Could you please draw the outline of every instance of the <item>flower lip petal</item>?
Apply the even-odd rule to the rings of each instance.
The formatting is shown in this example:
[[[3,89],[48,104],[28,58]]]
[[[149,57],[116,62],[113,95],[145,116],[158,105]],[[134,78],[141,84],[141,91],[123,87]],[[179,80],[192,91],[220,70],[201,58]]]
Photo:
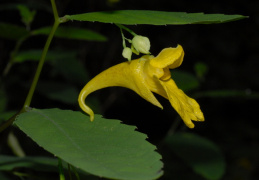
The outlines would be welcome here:
[[[181,45],[179,45],[175,48],[166,48],[161,51],[156,57],[150,60],[150,64],[155,67],[160,68],[164,68],[168,67],[171,69],[173,69],[179,67],[182,63],[184,55],[184,53],[183,49]]]
[[[164,73],[163,76],[159,79],[165,81],[166,81],[170,79],[171,79],[171,73],[169,69],[170,68],[165,68],[163,69]]]
[[[199,105],[196,100],[193,99],[187,96],[183,91],[179,89],[173,80],[173,79],[166,80],[168,81],[159,80],[160,85],[161,84],[165,91],[167,98],[176,111],[181,117],[185,124],[190,128],[194,128],[194,125],[192,121],[204,121],[204,117]]]

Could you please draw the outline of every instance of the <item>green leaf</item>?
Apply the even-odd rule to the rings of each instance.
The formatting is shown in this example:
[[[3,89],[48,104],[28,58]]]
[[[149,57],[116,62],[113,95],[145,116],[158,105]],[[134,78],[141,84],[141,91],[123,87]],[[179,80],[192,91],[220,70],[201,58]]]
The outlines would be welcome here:
[[[166,142],[170,147],[172,151],[178,156],[184,160],[195,172],[210,180],[215,180],[219,179],[223,176],[226,167],[224,159],[218,147],[214,143],[207,139],[191,133],[176,133],[171,136],[167,137]]]
[[[17,157],[4,155],[0,155],[0,170],[3,171],[10,171],[16,168],[23,168],[21,167],[31,168],[35,170],[48,171],[56,171],[58,170],[54,168],[57,167],[57,159],[45,157]]]
[[[0,7],[0,11],[4,11],[13,10],[17,9],[17,5],[19,4],[13,3],[3,3],[5,4],[2,3]]]
[[[0,171],[0,179],[3,180],[10,180],[10,178],[6,176],[2,173]]]
[[[75,82],[81,85],[83,81],[84,82],[87,82],[89,79],[88,74],[86,70],[83,66],[76,58],[77,53],[74,51],[59,51],[51,50],[53,51],[48,51],[46,58],[46,62],[50,63],[55,69],[55,70],[67,79],[71,81],[71,82]],[[36,50],[38,49],[34,50],[30,50],[19,52],[14,58],[14,62],[18,62],[33,61],[37,61],[41,58],[42,50]]]
[[[36,11],[30,11],[30,10],[27,6],[23,5],[17,5],[17,7],[20,13],[21,18],[22,16],[22,22],[27,26],[25,27],[29,28],[31,23],[33,22],[35,14],[36,14]]]
[[[79,92],[78,91],[75,87],[68,84],[68,83],[57,82],[53,82],[47,81],[49,82],[42,82],[42,81],[38,84],[37,89],[40,93],[45,95],[49,98],[55,100],[68,104],[76,104],[77,102]]]
[[[54,173],[58,173],[58,160],[55,158],[47,157],[35,156],[17,157],[5,155],[0,155],[0,171],[5,171],[9,172],[14,170],[19,171],[19,169],[25,170],[30,170],[37,171],[37,176],[42,178],[40,179],[43,179],[49,177],[48,173],[52,173],[51,176]],[[96,177],[95,177],[76,168],[76,172],[80,174],[80,178],[90,180],[96,180],[100,178]],[[66,171],[68,171],[68,164],[63,162],[63,166]],[[0,174],[0,179],[2,180],[1,173]]]
[[[77,88],[70,84],[66,82],[53,82],[49,81],[45,82],[41,80],[37,86],[37,91],[44,95],[50,99],[62,102],[68,104],[74,105],[78,103],[78,98],[79,92]],[[90,97],[86,99],[86,104],[89,105],[94,112],[97,113],[101,112],[101,106],[99,100],[95,97]],[[1,122],[1,117],[3,113],[1,114],[0,115],[0,120]]]
[[[113,11],[95,12],[73,15],[68,15],[64,16],[69,20],[85,21],[89,21],[93,22],[95,21],[105,23],[114,23],[130,25],[140,24],[161,25],[172,25],[195,24],[205,24],[220,23],[242,19],[247,17],[246,16],[238,15],[211,14],[196,13],[174,12],[157,11],[143,10],[119,10],[117,11]]]
[[[198,78],[205,78],[203,77],[207,74],[208,70],[208,67],[205,63],[201,62],[196,62],[198,63],[195,63],[194,69]]]
[[[63,26],[59,27],[58,28],[55,33],[55,37],[70,39],[82,40],[95,41],[105,41],[108,39],[103,35],[88,29],[79,28],[71,27],[61,27]],[[44,27],[33,31],[32,34],[35,35],[47,35],[50,33],[51,29],[51,27]]]
[[[5,92],[3,88],[1,86],[0,89],[0,112],[3,112],[5,110],[7,103],[7,97]]]
[[[29,32],[23,27],[12,24],[1,22],[0,23],[0,37],[3,38],[11,40],[17,40],[29,34]]]
[[[135,127],[122,124],[117,120],[110,120],[102,118],[100,115],[95,115],[95,120],[90,122],[89,117],[79,112],[67,110],[51,109],[46,109],[42,110],[38,109],[33,109],[28,112],[21,114],[15,122],[18,127],[42,147],[48,151],[61,158],[65,161],[91,174],[103,177],[117,179],[148,180],[160,177],[162,174],[161,168],[162,168],[161,156],[154,150],[157,148],[146,141],[147,136],[141,133],[135,131]]]
[[[75,82],[81,85],[83,84],[81,83],[85,83],[89,81],[89,78],[88,73],[84,67],[79,61],[74,58],[66,58],[62,59],[57,59],[50,62],[51,64],[55,69],[58,72],[67,79],[71,81],[71,82]]]
[[[242,98],[257,99],[259,98],[259,92],[253,92],[249,89],[245,90],[215,90],[200,92],[194,94],[194,96],[198,98],[203,97],[220,98],[238,97]]]
[[[17,113],[16,111],[7,111],[5,112],[1,112],[0,115],[0,124],[2,121],[6,121],[7,120]]]
[[[31,50],[23,51],[19,52],[14,58],[14,62],[20,62],[31,61],[31,60],[35,61],[39,61],[40,58],[42,53],[42,50],[34,49],[36,50]],[[59,59],[64,59],[69,58],[74,59],[76,56],[76,52],[72,51],[56,51],[52,50],[54,51],[48,51],[46,58],[46,60],[53,61]]]
[[[47,11],[48,13],[52,13],[52,9],[51,6],[50,6],[46,3],[39,1],[32,1],[30,2],[23,2],[22,4],[20,3],[7,3],[3,4],[3,2],[0,7],[0,11],[6,11],[13,10],[17,10],[20,5],[28,7],[39,10]],[[21,2],[20,0],[19,2]]]
[[[174,70],[171,71],[172,78],[176,83],[178,87],[184,91],[192,90],[199,87],[199,82],[197,78],[193,75],[190,73],[182,71]]]

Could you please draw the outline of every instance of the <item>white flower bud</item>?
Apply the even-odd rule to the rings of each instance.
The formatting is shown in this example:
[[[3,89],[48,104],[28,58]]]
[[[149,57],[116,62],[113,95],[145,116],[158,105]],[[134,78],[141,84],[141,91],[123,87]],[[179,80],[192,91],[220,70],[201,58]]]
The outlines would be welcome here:
[[[149,39],[146,37],[138,35],[136,35],[132,40],[132,44],[134,48],[135,48],[137,52],[140,52],[144,54],[150,54],[149,49],[150,51],[150,45],[151,47]]]
[[[129,47],[125,47],[123,50],[122,55],[124,58],[128,59],[128,61],[131,61],[132,51]]]

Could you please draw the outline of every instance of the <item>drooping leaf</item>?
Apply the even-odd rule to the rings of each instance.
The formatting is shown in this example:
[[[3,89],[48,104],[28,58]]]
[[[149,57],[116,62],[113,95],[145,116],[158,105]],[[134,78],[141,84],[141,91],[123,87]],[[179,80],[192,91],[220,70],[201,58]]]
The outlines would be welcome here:
[[[5,92],[3,88],[0,87],[0,112],[3,112],[5,110],[7,103],[7,97]]]
[[[52,13],[52,8],[48,4],[44,2],[38,1],[37,2],[31,1],[31,2],[15,3],[4,3],[4,4],[2,3],[0,7],[0,11],[6,11],[13,10],[17,10],[20,5],[39,10],[47,11],[48,13]]]
[[[36,14],[36,13],[35,9],[34,11],[30,11],[30,10],[27,6],[23,5],[17,5],[17,9],[19,10],[21,18],[22,18],[22,22],[26,25],[27,28],[29,28],[31,23],[33,22],[35,14]]]
[[[33,168],[34,170],[49,171],[58,171],[52,167],[57,167],[57,159],[53,158],[45,157],[17,157],[4,155],[0,155],[0,170],[3,171],[10,171],[15,168],[25,168],[23,167],[29,168]]]
[[[17,113],[16,111],[7,111],[5,112],[1,112],[0,115],[0,123],[7,120]]]
[[[17,5],[21,5],[20,4],[14,3],[3,3],[5,4],[1,4],[0,9],[0,11],[12,10],[16,10],[17,9]]]
[[[202,78],[206,75],[208,71],[208,67],[205,63],[201,62],[196,62],[198,63],[195,63],[194,69],[198,78]]]
[[[50,63],[55,69],[55,70],[67,79],[73,82],[80,84],[83,82],[87,82],[89,79],[88,74],[86,70],[82,65],[76,58],[77,53],[74,51],[68,50],[70,51],[61,51],[49,50],[46,57],[46,62]],[[14,62],[36,61],[37,61],[41,58],[42,50],[35,49],[37,50],[30,50],[19,52],[14,58]]]
[[[214,143],[207,139],[191,133],[176,133],[166,138],[166,142],[174,153],[181,158],[197,173],[209,180],[217,180],[221,178],[224,173],[225,169],[225,162],[223,156],[218,147]]]
[[[86,83],[89,79],[88,73],[82,64],[75,58],[66,58],[62,59],[57,59],[50,62],[57,72],[67,79],[72,82],[75,82],[81,85],[82,83]]]
[[[88,21],[93,22],[95,21],[105,23],[114,23],[130,25],[140,24],[161,25],[172,25],[195,24],[205,24],[220,23],[242,19],[247,17],[240,15],[235,15],[213,14],[194,13],[176,12],[154,11],[146,10],[120,10],[116,11],[95,12],[73,15],[68,15],[64,16],[69,20]]]
[[[198,98],[203,97],[220,98],[238,97],[241,98],[258,99],[259,97],[259,92],[254,92],[249,89],[245,90],[229,90],[225,89],[227,90],[213,90],[201,92],[198,92],[193,95],[194,96]]]
[[[121,124],[119,120],[110,120],[102,118],[100,115],[96,115],[95,120],[90,122],[89,117],[79,112],[67,110],[51,109],[39,110],[41,109],[33,109],[28,112],[21,114],[15,122],[18,127],[42,147],[48,151],[61,158],[67,162],[87,172],[98,176],[116,179],[139,179],[148,180],[157,178],[162,175],[162,164],[160,160],[161,156],[153,150],[157,149],[145,140],[147,136],[141,133],[135,131],[135,127]]]
[[[0,22],[0,37],[3,38],[11,40],[17,40],[29,34],[29,32],[23,27],[16,25],[8,23]]]
[[[182,71],[174,70],[172,70],[171,73],[173,79],[176,83],[178,87],[184,91],[192,90],[199,87],[199,82],[197,78],[193,75],[190,73]]]
[[[70,39],[84,40],[93,41],[105,41],[108,39],[103,35],[101,34],[88,29],[81,28],[69,27],[59,26],[55,33],[55,37]],[[32,34],[35,35],[47,35],[50,33],[51,27],[44,27],[33,31]]]
[[[40,81],[37,86],[37,91],[43,95],[44,95],[50,99],[54,100],[68,104],[74,105],[78,103],[78,100],[79,90],[71,84],[70,84],[66,82],[55,82],[50,81],[44,82],[45,81]],[[88,104],[92,109],[95,113],[97,113],[101,112],[101,106],[99,100],[95,97],[90,97],[86,99],[86,104]],[[2,115],[3,114],[0,114],[0,120]]]
[[[76,104],[79,92],[74,86],[68,84],[68,83],[57,82],[53,82],[47,81],[49,82],[42,82],[42,81],[38,84],[37,89],[40,93],[45,95],[49,98],[55,100],[68,104]]]
[[[53,173],[57,173],[58,175],[58,162],[57,158],[38,156],[32,156],[20,157],[4,155],[0,155],[0,179],[3,180],[1,175],[1,171],[5,172],[9,172],[13,170],[19,171],[18,170],[20,169],[25,170],[23,169],[37,171],[37,175],[42,179],[46,179],[50,176],[49,175],[48,173],[52,173],[52,177],[53,177]],[[89,174],[78,169],[75,169],[78,174],[79,174],[80,178],[90,180],[96,180],[100,178],[96,177],[95,177]],[[63,163],[63,167],[66,172],[68,171],[68,164],[64,162]],[[10,180],[9,177],[8,180]]]
[[[10,180],[10,178],[6,176],[5,175],[5,174],[0,172],[0,179],[3,180]]]
[[[39,61],[40,58],[42,53],[42,50],[35,49],[33,50],[22,51],[18,53],[17,54],[14,58],[14,62],[18,62],[33,61]],[[74,59],[76,55],[76,52],[72,51],[57,51],[51,50],[53,51],[48,51],[46,58],[46,60],[53,61],[53,60],[69,58]]]

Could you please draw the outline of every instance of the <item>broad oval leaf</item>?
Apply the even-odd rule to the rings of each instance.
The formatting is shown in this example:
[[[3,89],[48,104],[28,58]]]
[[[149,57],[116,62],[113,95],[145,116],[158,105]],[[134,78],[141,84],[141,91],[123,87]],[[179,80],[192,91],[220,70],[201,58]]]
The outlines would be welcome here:
[[[105,23],[114,23],[130,25],[140,24],[161,25],[172,25],[195,24],[205,24],[220,23],[242,19],[247,17],[240,15],[235,15],[213,14],[194,13],[178,12],[154,11],[146,10],[120,10],[116,11],[111,11],[95,12],[73,15],[66,15],[65,18],[69,20],[88,21],[94,22],[95,21]]]
[[[89,117],[79,112],[67,110],[51,109],[33,109],[28,112],[19,115],[15,122],[19,128],[34,140],[38,144],[48,151],[61,158],[67,162],[91,174],[103,177],[117,179],[137,180],[135,179],[144,180],[156,179],[162,175],[161,167],[162,168],[161,156],[154,150],[157,148],[146,141],[147,136],[141,133],[135,131],[135,127],[127,125],[121,124],[119,120],[108,120],[103,118],[99,115],[96,115],[94,122],[90,122]]]
[[[174,153],[181,158],[197,173],[210,180],[217,180],[221,178],[225,171],[225,162],[223,157],[218,147],[212,142],[207,139],[191,133],[176,133],[171,136],[167,137],[166,142],[171,148]]]
[[[105,41],[108,39],[103,35],[101,34],[88,29],[71,27],[61,27],[63,26],[59,27],[58,28],[55,33],[55,37],[70,39],[82,40],[95,41]],[[50,32],[51,31],[51,27],[44,27],[33,31],[32,34],[35,35],[48,35]]]

